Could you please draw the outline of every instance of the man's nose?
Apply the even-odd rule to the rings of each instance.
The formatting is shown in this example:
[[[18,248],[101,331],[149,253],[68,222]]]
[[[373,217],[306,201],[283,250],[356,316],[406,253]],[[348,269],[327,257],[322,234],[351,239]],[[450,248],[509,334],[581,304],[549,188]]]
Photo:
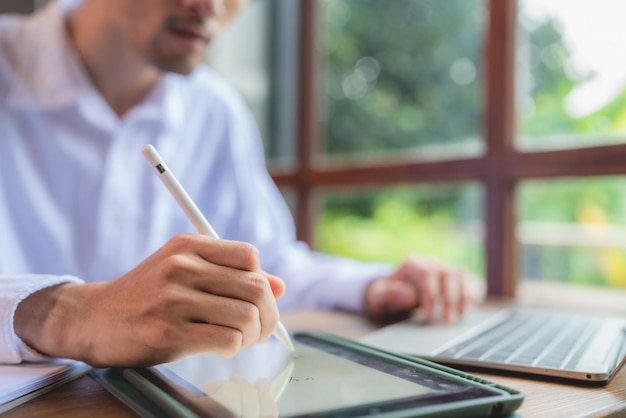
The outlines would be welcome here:
[[[193,13],[197,15],[202,17],[217,16],[221,16],[225,14],[225,2],[230,0],[180,0],[183,7]]]

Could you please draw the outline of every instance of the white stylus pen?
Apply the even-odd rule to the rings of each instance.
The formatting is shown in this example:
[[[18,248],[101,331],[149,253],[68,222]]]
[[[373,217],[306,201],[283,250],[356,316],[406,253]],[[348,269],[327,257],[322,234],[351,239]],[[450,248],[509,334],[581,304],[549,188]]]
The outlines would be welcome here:
[[[218,235],[174,175],[153,146],[148,144],[142,147],[142,152],[149,163],[156,171],[160,179],[175,199],[187,216],[197,229],[199,233],[219,239]],[[291,351],[296,351],[287,331],[283,324],[279,321],[272,334]]]

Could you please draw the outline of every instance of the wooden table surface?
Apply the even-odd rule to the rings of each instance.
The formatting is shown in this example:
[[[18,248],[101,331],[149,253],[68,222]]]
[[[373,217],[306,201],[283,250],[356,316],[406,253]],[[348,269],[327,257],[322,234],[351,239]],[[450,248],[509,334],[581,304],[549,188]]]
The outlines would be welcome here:
[[[622,370],[607,386],[599,387],[580,386],[525,378],[474,372],[474,374],[493,380],[522,391],[527,396],[518,413],[524,417],[626,417],[626,371]],[[126,417],[136,417],[136,414],[102,388],[87,375],[5,413],[2,418],[30,417],[87,417],[91,418]],[[292,331],[316,329],[337,334],[349,338],[358,338],[377,327],[359,316],[338,312],[309,311],[285,315],[282,319],[287,328]]]

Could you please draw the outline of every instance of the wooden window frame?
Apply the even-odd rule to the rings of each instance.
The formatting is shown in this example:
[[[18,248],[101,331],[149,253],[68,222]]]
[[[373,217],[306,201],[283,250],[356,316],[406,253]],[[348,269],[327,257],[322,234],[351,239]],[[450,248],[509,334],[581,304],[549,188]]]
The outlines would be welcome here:
[[[515,35],[517,28],[517,0],[488,0],[489,13],[485,53],[486,67],[484,97],[484,117],[486,152],[479,157],[430,162],[395,161],[374,163],[366,165],[362,162],[346,161],[331,167],[316,166],[314,160],[319,139],[318,51],[319,6],[318,0],[300,0],[299,112],[297,158],[295,168],[288,170],[270,170],[278,186],[295,190],[296,208],[295,216],[299,239],[311,243],[316,212],[314,193],[318,188],[328,186],[348,186],[414,184],[441,182],[478,181],[485,190],[485,261],[488,295],[509,298],[515,297],[517,282],[519,253],[515,238],[516,216],[515,186],[520,180],[574,176],[626,175],[626,144],[598,146],[551,151],[521,152],[514,148],[515,123],[514,90]]]

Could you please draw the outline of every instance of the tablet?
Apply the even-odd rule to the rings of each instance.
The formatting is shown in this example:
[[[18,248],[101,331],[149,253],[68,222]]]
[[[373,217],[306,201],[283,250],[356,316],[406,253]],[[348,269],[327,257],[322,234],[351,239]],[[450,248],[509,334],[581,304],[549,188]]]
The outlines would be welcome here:
[[[150,368],[136,369],[96,369],[91,372],[103,385],[143,416],[218,417],[360,417],[364,416],[399,417],[441,416],[470,417],[508,416],[522,404],[523,396],[520,392],[481,378],[443,366],[415,358],[391,353],[321,332],[301,332],[293,335],[295,353],[289,352],[275,340],[243,350],[235,357],[229,360],[209,355],[198,355]]]

